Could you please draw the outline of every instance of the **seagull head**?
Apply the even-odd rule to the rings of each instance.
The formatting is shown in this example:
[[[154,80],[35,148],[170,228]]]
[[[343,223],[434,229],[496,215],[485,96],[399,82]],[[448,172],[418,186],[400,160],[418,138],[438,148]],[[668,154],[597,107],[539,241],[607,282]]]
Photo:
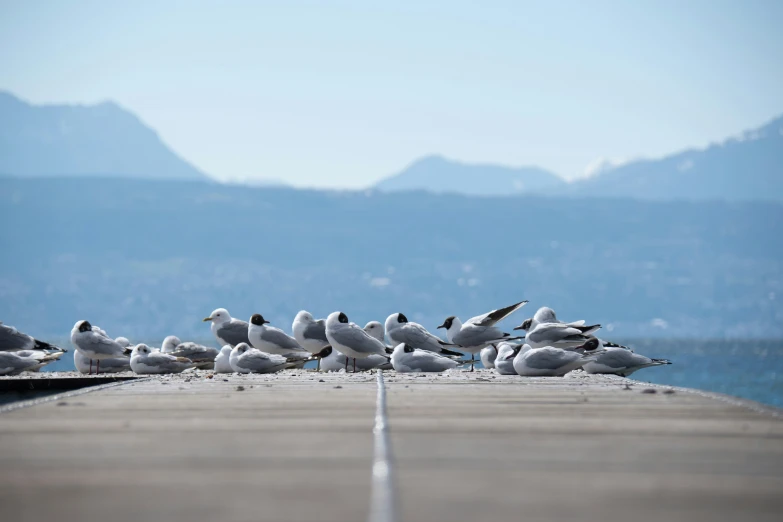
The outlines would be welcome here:
[[[171,335],[173,336],[167,336],[164,340],[161,346],[161,352],[167,352],[174,351],[176,347],[182,343],[178,337]]]
[[[243,342],[238,344],[234,347],[232,351],[232,356],[235,352],[238,355],[244,354],[246,352],[251,349],[249,345]]]
[[[260,314],[253,314],[250,319],[250,322],[252,325],[261,326],[270,322],[266,320],[265,320],[263,316]]]
[[[147,355],[151,353],[151,349],[145,344],[139,344],[134,347],[131,353],[131,357],[135,357],[143,355]]]
[[[369,321],[365,326],[363,330],[373,337],[380,340],[383,340],[385,333],[384,326],[380,322],[376,321]]]
[[[406,344],[403,344],[403,351],[406,353],[412,353],[414,352],[414,348],[413,347]]]
[[[522,323],[518,326],[513,328],[515,329],[513,330],[520,330],[529,331],[532,325],[533,320],[532,318],[528,318]]]
[[[330,346],[326,346],[326,347],[316,354],[314,354],[314,357],[319,358],[325,358],[332,354],[333,348]]]
[[[596,337],[592,337],[582,345],[575,348],[573,350],[582,349],[585,351],[591,351],[595,350],[601,346],[600,342]]]
[[[451,329],[453,325],[456,318],[455,316],[450,316],[445,319],[443,323],[437,327],[438,329],[443,328],[447,330],[447,331]]]
[[[303,322],[310,323],[315,322],[313,315],[309,312],[304,310],[300,310],[295,317],[294,322]]]
[[[83,320],[79,321],[75,324],[74,329],[81,333],[88,332],[94,331],[92,329],[92,325],[86,320]]]
[[[556,315],[553,309],[548,307],[540,307],[534,316],[534,320],[538,323],[547,323],[558,322]]]
[[[212,312],[209,316],[203,319],[204,322],[212,322],[216,324],[221,324],[231,320],[231,316],[227,310],[223,308],[218,308]]]

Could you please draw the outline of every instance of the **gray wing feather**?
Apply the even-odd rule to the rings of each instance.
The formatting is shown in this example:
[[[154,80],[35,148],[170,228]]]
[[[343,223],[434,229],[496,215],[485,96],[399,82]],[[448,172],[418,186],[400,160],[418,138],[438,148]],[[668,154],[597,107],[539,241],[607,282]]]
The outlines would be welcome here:
[[[304,338],[309,339],[321,340],[328,343],[325,331],[325,321],[322,319],[307,325],[304,330]]]
[[[207,360],[214,361],[220,351],[215,348],[202,346],[192,342],[186,342],[179,345],[169,354],[176,357],[184,357],[192,360],[193,361],[202,361]]]
[[[269,354],[256,350],[251,350],[240,356],[238,362],[240,366],[255,372],[266,372],[278,368],[283,369],[286,364],[286,359],[282,356],[274,354]]]
[[[532,341],[537,343],[546,342],[556,342],[573,335],[582,335],[581,330],[574,328],[562,323],[541,323],[528,334],[528,338]]]
[[[234,346],[241,343],[251,344],[248,337],[248,323],[240,320],[232,320],[219,326],[216,330],[216,335],[227,344]]]
[[[597,358],[595,362],[613,368],[626,368],[650,364],[652,360],[645,356],[628,351],[621,348],[615,348],[606,351]]]
[[[437,372],[444,371],[448,369],[456,367],[459,363],[430,351],[417,349],[413,351],[410,367],[418,368],[425,372]]]
[[[473,347],[482,345],[495,340],[500,340],[509,336],[497,328],[473,325],[470,325],[461,329],[454,337],[452,342],[462,347]]]
[[[20,332],[11,326],[0,324],[0,351],[10,351],[30,349],[34,347],[35,343],[34,339],[28,335]]]
[[[353,349],[357,352],[366,353],[374,353],[385,354],[385,345],[365,332],[362,328],[357,325],[352,324],[351,327],[336,328],[331,334],[334,339],[339,343]]]
[[[146,356],[145,364],[153,365],[173,373],[178,372],[192,365],[190,361],[179,361],[171,354],[166,354],[159,352],[153,352]]]
[[[261,336],[263,340],[278,346],[283,350],[296,351],[305,351],[296,341],[295,339],[289,336],[281,330],[269,327],[264,329]]]

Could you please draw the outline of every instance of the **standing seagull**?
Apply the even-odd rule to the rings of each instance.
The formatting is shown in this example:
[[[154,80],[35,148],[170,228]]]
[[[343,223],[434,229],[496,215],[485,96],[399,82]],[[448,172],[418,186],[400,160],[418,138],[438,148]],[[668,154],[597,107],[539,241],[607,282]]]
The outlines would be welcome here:
[[[485,347],[503,340],[507,341],[521,339],[517,337],[513,337],[497,328],[494,325],[512,313],[525,305],[529,301],[524,301],[471,318],[464,324],[455,316],[448,317],[438,328],[446,328],[449,343],[456,345],[471,354],[471,361],[474,361],[475,354]],[[475,368],[471,364],[471,372]]]
[[[96,360],[96,374],[99,373],[101,359],[112,359],[127,356],[132,350],[128,347],[124,347],[112,339],[100,333],[93,330],[91,324],[85,320],[81,320],[76,323],[71,332],[71,343],[86,357],[92,360]]]
[[[204,322],[211,322],[210,327],[220,346],[229,345],[233,347],[240,343],[244,342],[249,344],[248,333],[248,324],[247,322],[232,318],[227,310],[223,308],[215,309],[208,317],[203,319]]]
[[[320,371],[327,372],[336,372],[346,368],[348,359],[345,355],[329,346],[326,346],[318,355],[320,363]],[[393,369],[389,356],[371,355],[367,357],[356,361],[356,368],[362,371],[376,369]]]
[[[386,333],[393,342],[397,344],[403,343],[414,348],[429,351],[448,356],[460,356],[463,354],[449,350],[443,347],[449,345],[417,323],[409,321],[405,315],[401,313],[394,313],[389,316],[385,322]]]
[[[292,332],[294,337],[299,345],[318,358],[316,371],[320,371],[322,358],[319,354],[326,348],[330,346],[325,331],[325,319],[315,320],[312,314],[302,309],[295,317],[292,326]]]
[[[11,326],[5,325],[0,320],[0,352],[9,351],[34,350],[41,350],[65,352],[65,350],[50,344],[36,339],[19,331],[15,328]]]
[[[296,353],[298,355],[306,355],[310,353],[300,346],[294,338],[288,335],[281,329],[271,326],[266,326],[270,323],[260,314],[253,314],[250,319],[248,334],[251,346],[263,352],[282,355],[288,355]]]
[[[349,322],[348,317],[342,312],[333,312],[328,317],[326,321],[326,334],[331,346],[347,356],[354,359],[354,372],[356,368],[356,363],[355,359],[368,357],[369,355],[374,354],[385,356],[387,352],[384,343],[373,337],[360,327],[354,323]],[[346,370],[347,368],[347,358],[346,360]]]
[[[128,357],[120,357],[118,358],[103,359],[102,369],[103,373],[116,373],[120,372],[131,371],[130,360]],[[77,371],[83,374],[91,374],[92,370],[93,361],[88,358],[78,350],[74,350],[74,365]]]

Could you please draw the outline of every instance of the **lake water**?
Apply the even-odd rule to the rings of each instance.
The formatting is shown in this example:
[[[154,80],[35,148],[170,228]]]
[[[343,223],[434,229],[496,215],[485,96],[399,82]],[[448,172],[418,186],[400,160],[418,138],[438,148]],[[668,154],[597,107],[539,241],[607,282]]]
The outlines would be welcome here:
[[[645,369],[633,374],[633,378],[640,381],[701,389],[737,396],[783,408],[783,340],[757,340],[745,341],[723,340],[673,340],[669,339],[633,340],[616,339],[615,341],[631,347],[638,352],[654,358],[666,358],[672,361],[672,365]],[[45,368],[50,371],[74,370],[72,354],[68,352],[62,360]],[[212,339],[199,341],[205,344],[214,344]],[[71,348],[69,341],[60,345]],[[150,346],[159,346],[159,342],[151,342]]]

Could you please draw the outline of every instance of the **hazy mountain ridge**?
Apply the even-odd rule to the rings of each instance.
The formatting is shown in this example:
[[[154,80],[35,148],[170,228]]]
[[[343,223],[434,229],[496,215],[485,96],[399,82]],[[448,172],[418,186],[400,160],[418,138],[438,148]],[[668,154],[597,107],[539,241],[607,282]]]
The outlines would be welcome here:
[[[565,319],[604,323],[606,336],[726,337],[783,337],[783,242],[769,240],[783,234],[783,203],[655,202],[604,199],[474,198],[450,194],[309,191],[278,188],[252,188],[205,183],[109,179],[0,179],[0,319],[37,334],[66,335],[77,319],[87,318],[117,334],[154,338],[173,333],[204,337],[208,331],[200,319],[220,305],[243,319],[258,311],[286,330],[298,309],[306,308],[320,316],[341,308],[356,322],[379,319],[399,310],[432,329],[451,313],[469,317],[522,298],[532,303],[509,323],[526,318],[540,305],[552,305]]]
[[[560,196],[620,197],[637,199],[734,200],[783,200],[783,116],[761,127],[702,149],[691,149],[656,159],[643,159],[603,169],[596,175],[569,183],[551,172],[535,167],[514,168],[500,165],[464,163],[435,156],[426,157],[416,161],[402,171],[377,183],[374,188],[387,192],[396,191],[425,190],[436,193],[448,192],[476,195],[550,194]]]
[[[0,172],[18,177],[86,175],[104,177],[120,177],[192,180],[208,180],[205,174],[170,150],[154,130],[145,125],[137,116],[112,102],[106,102],[95,105],[31,105],[6,92],[0,91]]]
[[[374,185],[375,189],[386,192],[420,190],[424,190],[435,193],[457,193],[486,196],[504,196],[528,193],[545,193],[551,189],[565,186],[566,182],[555,174],[537,167],[511,167],[489,164],[471,164],[450,160],[438,155],[433,155],[416,160],[399,173],[386,178]]]

